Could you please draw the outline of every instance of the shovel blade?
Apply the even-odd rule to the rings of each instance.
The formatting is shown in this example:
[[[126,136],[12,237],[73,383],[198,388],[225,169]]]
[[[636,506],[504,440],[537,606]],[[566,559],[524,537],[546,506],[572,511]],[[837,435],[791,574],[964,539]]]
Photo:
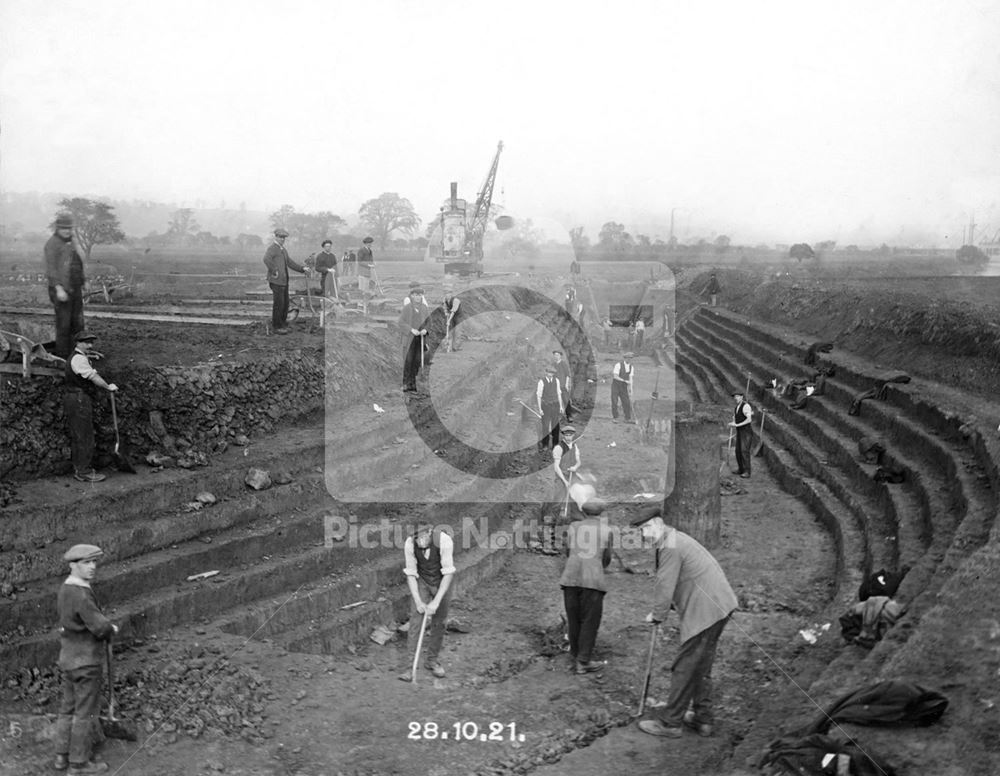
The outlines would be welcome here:
[[[100,721],[105,737],[121,740],[130,741],[137,741],[137,729],[135,724],[121,719],[113,718],[101,717]]]

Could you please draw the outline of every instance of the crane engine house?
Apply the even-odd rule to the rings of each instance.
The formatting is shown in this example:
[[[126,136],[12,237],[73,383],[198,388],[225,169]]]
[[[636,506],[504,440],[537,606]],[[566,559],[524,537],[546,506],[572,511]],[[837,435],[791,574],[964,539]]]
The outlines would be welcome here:
[[[500,141],[485,181],[478,193],[476,200],[470,211],[467,201],[458,197],[458,182],[451,182],[450,198],[444,202],[437,218],[438,222],[428,244],[427,253],[428,260],[444,264],[445,273],[463,275],[481,275],[483,270],[483,241],[489,219],[499,159],[504,144]]]

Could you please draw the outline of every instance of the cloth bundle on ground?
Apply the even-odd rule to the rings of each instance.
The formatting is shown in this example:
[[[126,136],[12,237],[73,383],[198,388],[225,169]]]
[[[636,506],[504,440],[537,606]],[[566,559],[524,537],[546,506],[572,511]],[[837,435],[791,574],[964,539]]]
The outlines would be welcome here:
[[[863,436],[858,442],[858,448],[859,454],[867,464],[877,464],[881,462],[881,457],[886,451],[885,446],[878,440],[871,437]]]
[[[834,347],[833,343],[820,341],[812,344],[808,349],[805,358],[805,364],[808,366],[814,366],[818,363],[819,359],[818,353],[828,353],[832,351]]]
[[[875,645],[906,611],[906,606],[887,596],[871,596],[856,604],[839,618],[843,638],[850,643],[869,649]]]
[[[881,596],[894,597],[902,581],[911,568],[909,565],[904,565],[899,572],[889,572],[884,568],[866,577],[859,586],[858,597],[860,601],[864,601],[873,596]]]
[[[911,377],[904,373],[891,373],[876,380],[874,386],[870,389],[856,396],[849,411],[849,415],[856,416],[860,414],[861,404],[864,400],[874,398],[881,400],[887,399],[888,384],[906,384],[911,382]]]
[[[843,773],[842,769],[838,770],[838,764],[845,756],[848,761],[848,772],[853,776],[895,776],[895,771],[884,759],[873,753],[867,745],[863,750],[853,741],[844,742],[827,735],[813,734],[808,736],[779,738],[771,742],[757,763],[759,768],[769,768],[771,773],[810,776],[833,776]]]
[[[880,465],[873,475],[873,479],[877,482],[884,482],[893,484],[897,484],[905,482],[907,478],[907,469],[888,453],[883,453]]]
[[[936,691],[927,689],[913,683],[900,680],[887,680],[847,692],[833,701],[806,726],[793,733],[799,737],[817,733],[827,733],[834,722],[840,722],[864,725],[902,725],[909,724],[924,726],[934,723],[943,715],[949,703],[947,697]]]

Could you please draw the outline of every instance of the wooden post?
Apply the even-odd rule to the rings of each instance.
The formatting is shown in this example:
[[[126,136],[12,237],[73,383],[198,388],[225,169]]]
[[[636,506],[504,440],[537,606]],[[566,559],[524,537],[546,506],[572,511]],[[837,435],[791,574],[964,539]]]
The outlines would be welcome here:
[[[690,535],[708,549],[719,546],[721,539],[721,507],[719,465],[719,437],[726,427],[715,405],[691,405],[680,401],[674,423],[673,470],[673,486],[664,498],[663,511],[665,522]],[[670,484],[670,471],[666,480]]]

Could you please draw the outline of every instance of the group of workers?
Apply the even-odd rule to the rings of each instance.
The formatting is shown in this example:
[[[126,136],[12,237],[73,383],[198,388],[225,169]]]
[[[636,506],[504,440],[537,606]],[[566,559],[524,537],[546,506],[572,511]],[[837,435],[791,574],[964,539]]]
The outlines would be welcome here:
[[[280,227],[274,230],[272,243],[266,249],[263,260],[267,270],[267,281],[272,293],[272,329],[275,334],[284,335],[289,332],[287,321],[289,309],[289,270],[309,276],[313,271],[320,273],[320,290],[325,297],[340,298],[339,281],[341,273],[336,254],[332,250],[333,242],[327,238],[322,242],[320,251],[312,254],[304,265],[293,260],[284,246],[290,232]],[[365,292],[374,266],[374,258],[371,245],[375,241],[369,236],[364,238],[358,252],[345,252],[342,260],[343,277],[357,275],[360,289]],[[363,267],[366,275],[361,275]]]

